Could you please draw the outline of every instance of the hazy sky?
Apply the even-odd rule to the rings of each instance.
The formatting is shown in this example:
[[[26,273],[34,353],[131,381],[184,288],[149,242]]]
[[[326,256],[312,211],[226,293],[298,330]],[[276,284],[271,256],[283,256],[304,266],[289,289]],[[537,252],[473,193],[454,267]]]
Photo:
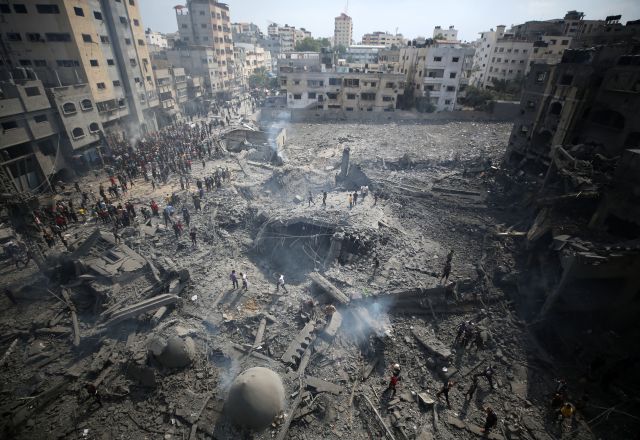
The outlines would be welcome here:
[[[622,15],[622,22],[640,19],[640,0],[634,0],[483,0],[434,1],[430,0],[350,0],[348,4],[348,13],[354,20],[354,40],[359,41],[364,33],[376,31],[386,31],[394,33],[396,29],[406,37],[431,36],[434,25],[445,27],[453,24],[459,31],[459,38],[468,41],[476,40],[478,33],[501,24],[508,26],[531,20],[562,18],[566,11],[575,9],[585,12],[585,19],[603,19],[608,15]],[[345,11],[348,1],[328,0],[228,0],[232,22],[254,22],[265,32],[270,21],[306,28],[316,37],[324,37],[333,35],[334,17]],[[172,32],[177,30],[173,5],[186,4],[186,0],[139,0],[144,26],[163,32]]]

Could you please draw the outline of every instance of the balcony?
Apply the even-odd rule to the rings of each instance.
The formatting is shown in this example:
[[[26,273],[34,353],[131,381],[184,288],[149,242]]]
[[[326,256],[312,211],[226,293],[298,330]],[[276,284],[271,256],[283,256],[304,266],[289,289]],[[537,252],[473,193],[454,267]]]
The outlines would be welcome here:
[[[21,103],[19,98],[12,98],[8,99],[4,99],[0,100],[0,117],[10,116],[19,114],[24,113],[24,110]]]
[[[6,130],[0,129],[0,148],[4,148],[19,144],[28,142],[30,141],[30,137],[25,127],[20,126]]]

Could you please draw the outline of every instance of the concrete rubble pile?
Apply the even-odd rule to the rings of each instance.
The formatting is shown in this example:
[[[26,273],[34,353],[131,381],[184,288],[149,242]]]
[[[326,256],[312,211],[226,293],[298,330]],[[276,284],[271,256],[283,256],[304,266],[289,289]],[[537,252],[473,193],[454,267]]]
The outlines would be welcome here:
[[[110,226],[88,220],[69,227],[69,246],[48,250],[42,272],[33,262],[20,272],[8,266],[1,269],[7,290],[0,314],[0,377],[3,383],[0,405],[3,438],[23,438],[306,439],[481,439],[488,405],[498,414],[499,423],[486,437],[496,439],[593,438],[587,408],[570,422],[559,421],[548,405],[555,378],[565,374],[519,315],[523,248],[537,240],[522,218],[528,207],[515,201],[511,184],[525,179],[500,167],[510,124],[454,121],[435,124],[288,124],[285,131],[239,124],[218,140],[224,147],[222,156],[192,168],[192,181],[228,167],[232,179],[203,194],[200,210],[194,210],[193,189],[181,189],[176,175],[155,189],[139,178],[126,196],[139,207],[175,194],[175,211],[166,225],[161,216],[137,220],[116,239]],[[554,236],[554,252],[572,254],[576,280],[587,264],[614,265],[629,261],[638,244],[609,248],[595,242],[584,242],[569,233]],[[190,213],[190,224],[181,235],[172,228],[185,206]],[[551,217],[530,221],[531,227],[554,231]],[[572,381],[568,392],[573,400],[587,387]],[[109,176],[82,179],[81,185],[93,188]],[[71,190],[60,197],[72,199],[80,197]],[[453,381],[445,399],[442,387]],[[470,399],[464,393],[475,384]],[[190,227],[198,239],[189,240]]]

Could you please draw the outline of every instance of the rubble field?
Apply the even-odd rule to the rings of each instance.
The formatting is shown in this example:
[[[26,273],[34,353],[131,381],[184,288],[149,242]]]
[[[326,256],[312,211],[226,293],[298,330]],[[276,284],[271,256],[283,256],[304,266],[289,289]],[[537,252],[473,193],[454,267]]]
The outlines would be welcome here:
[[[204,194],[202,211],[194,211],[189,190],[181,190],[177,176],[155,189],[139,178],[126,196],[137,207],[177,194],[176,218],[185,202],[197,231],[197,244],[193,246],[187,232],[177,238],[161,217],[140,218],[121,232],[122,241],[117,243],[109,225],[89,221],[71,226],[67,232],[69,250],[59,245],[46,252],[43,271],[32,262],[23,270],[3,265],[0,277],[17,302],[0,296],[0,410],[2,439],[324,439],[503,439],[631,439],[625,425],[598,424],[599,409],[580,407],[574,420],[559,421],[549,405],[555,378],[566,374],[517,312],[517,273],[526,268],[521,231],[526,231],[525,211],[507,184],[501,167],[511,123],[443,122],[431,124],[286,124],[287,140],[280,152],[284,165],[259,160],[249,142],[217,159],[193,165],[192,178],[202,178],[222,166],[231,169],[232,181]],[[489,435],[481,433],[487,405],[493,408],[500,420]],[[454,344],[461,323],[473,322],[470,343]],[[247,275],[248,289],[232,289],[230,271]],[[400,379],[395,396],[387,388],[394,364],[400,364]],[[455,381],[447,402],[436,394],[447,380]],[[569,393],[576,406],[584,386],[570,381]],[[88,176],[82,184],[95,189],[108,175]],[[451,274],[446,280],[440,275],[452,250]],[[464,397],[476,376],[478,389],[470,400]],[[491,380],[481,375],[489,366],[496,370]],[[357,203],[350,209],[348,196],[358,191]],[[80,199],[73,189],[57,197]],[[592,393],[593,406],[609,408]],[[276,286],[281,274],[286,287]]]

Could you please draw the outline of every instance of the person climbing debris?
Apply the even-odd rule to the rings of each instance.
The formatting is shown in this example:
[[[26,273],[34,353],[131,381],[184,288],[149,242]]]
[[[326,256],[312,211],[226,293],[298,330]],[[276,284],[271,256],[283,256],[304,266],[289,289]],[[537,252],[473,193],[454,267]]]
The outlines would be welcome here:
[[[313,195],[311,191],[309,191],[308,196],[308,206],[310,207],[312,203],[315,207],[315,203],[313,199]]]
[[[288,293],[287,288],[286,290],[285,282],[283,274],[280,274],[280,275],[277,282],[276,291],[279,291],[281,287],[283,289],[285,293]]]
[[[247,291],[248,289],[248,279],[246,274],[241,272],[240,271],[240,275],[242,280],[242,290]]]
[[[498,419],[497,415],[493,410],[491,407],[487,406],[485,412],[486,410],[486,417],[484,427],[480,430],[484,433],[489,433],[490,430],[497,425]]]
[[[465,401],[471,401],[472,398],[476,391],[478,384],[478,380],[475,376],[472,383],[465,393]]]
[[[400,371],[401,373],[400,365],[395,363],[392,369],[392,374],[390,378],[389,384],[386,390],[387,391],[391,391],[391,397],[394,397],[397,391],[397,386],[398,384],[401,380]]]
[[[348,197],[349,209],[352,209],[353,205],[353,200],[351,192],[350,194],[349,192]]]
[[[489,384],[491,389],[493,389],[493,377],[495,374],[495,367],[491,365],[490,365],[482,372],[474,375],[474,378],[483,377],[487,380]]]
[[[197,242],[197,232],[195,227],[192,227],[190,231],[190,236],[192,243],[193,246],[196,246]]]
[[[449,394],[450,390],[454,388],[456,384],[456,382],[455,382],[451,380],[447,381],[436,395],[437,400],[438,399],[443,395],[445,396],[445,399],[447,403],[448,408],[452,408],[451,407],[449,399]]]
[[[323,191],[322,204],[323,207],[326,207],[327,192],[325,191]]]

